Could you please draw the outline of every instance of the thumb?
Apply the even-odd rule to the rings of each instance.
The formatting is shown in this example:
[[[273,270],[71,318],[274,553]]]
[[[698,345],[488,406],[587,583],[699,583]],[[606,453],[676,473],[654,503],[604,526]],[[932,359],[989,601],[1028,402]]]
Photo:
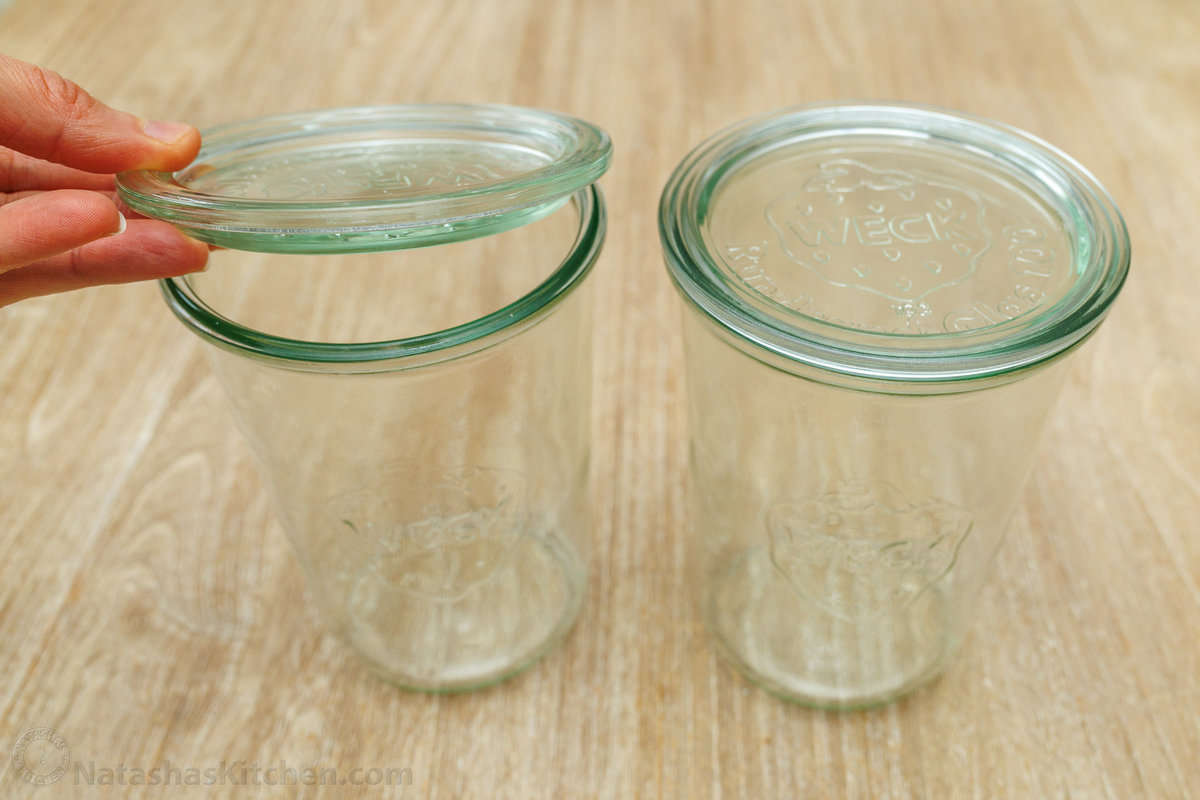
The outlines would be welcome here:
[[[194,158],[200,146],[200,137],[195,128],[181,123],[145,122],[130,114],[114,110],[94,98],[76,84],[48,70],[0,54],[0,144],[34,157],[49,160],[94,173],[112,173],[133,169],[180,169]]]

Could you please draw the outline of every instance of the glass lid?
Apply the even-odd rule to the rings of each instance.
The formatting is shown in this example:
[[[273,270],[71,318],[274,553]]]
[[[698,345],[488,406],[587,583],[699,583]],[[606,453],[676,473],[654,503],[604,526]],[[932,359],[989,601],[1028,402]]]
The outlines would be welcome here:
[[[173,223],[195,238],[227,248],[284,253],[361,252],[402,249],[462,240],[512,229],[550,213],[605,172],[612,148],[606,133],[582,120],[546,111],[495,105],[409,105],[339,109],[268,117],[218,127],[203,133],[203,147],[192,165],[176,172],[135,171],[117,176],[122,201],[141,214]]]
[[[1087,171],[1055,148],[1014,128],[921,106],[863,104],[793,109],[735,125],[698,146],[675,171],[661,196],[660,229],[669,268],[679,288],[692,302],[743,343],[819,370],[870,380],[927,382],[960,380],[998,375],[1042,361],[1078,342],[1097,326],[1126,277],[1131,252],[1125,225],[1108,194]]]

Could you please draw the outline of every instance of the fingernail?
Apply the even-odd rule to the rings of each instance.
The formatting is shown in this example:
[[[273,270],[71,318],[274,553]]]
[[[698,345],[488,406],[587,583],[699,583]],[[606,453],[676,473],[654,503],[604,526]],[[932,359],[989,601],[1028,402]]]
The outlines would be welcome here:
[[[111,237],[119,235],[127,230],[127,218],[120,212],[118,212],[119,218],[119,228],[115,231],[105,236]]]
[[[143,124],[143,131],[152,138],[171,145],[180,139],[191,130],[191,126],[183,123],[166,121],[149,121]]]

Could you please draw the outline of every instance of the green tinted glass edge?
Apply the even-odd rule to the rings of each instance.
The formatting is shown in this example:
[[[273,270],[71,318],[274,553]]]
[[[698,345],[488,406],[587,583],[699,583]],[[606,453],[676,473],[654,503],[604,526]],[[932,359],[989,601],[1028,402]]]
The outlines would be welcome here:
[[[1126,226],[1110,196],[1089,172],[1063,152],[1027,133],[1003,124],[936,108],[903,104],[862,103],[837,106],[816,105],[793,108],[738,123],[705,140],[688,154],[669,178],[660,199],[658,225],[667,268],[679,293],[699,312],[744,345],[762,350],[775,366],[793,362],[797,369],[835,383],[885,385],[910,383],[920,385],[978,383],[978,389],[993,383],[987,379],[1024,370],[1070,349],[1099,325],[1127,277],[1131,253]],[[699,241],[705,201],[726,170],[749,148],[760,146],[773,126],[786,130],[790,116],[841,111],[867,116],[875,112],[938,116],[972,130],[986,130],[1036,149],[1039,158],[1049,158],[1074,181],[1075,198],[1063,211],[1087,221],[1081,228],[1091,234],[1084,248],[1089,263],[1075,265],[1081,275],[1091,275],[1090,282],[1081,282],[1075,294],[1042,311],[1045,322],[1028,335],[999,340],[985,347],[903,352],[899,347],[854,347],[830,338],[804,334],[743,301],[711,276],[720,273]],[[907,336],[878,334],[869,338],[903,344]],[[947,343],[969,338],[958,334],[945,334]],[[968,390],[960,385],[952,391]]]
[[[511,304],[462,325],[413,337],[377,342],[349,343],[320,343],[277,337],[242,326],[212,309],[192,291],[186,276],[161,280],[160,286],[170,310],[191,330],[218,347],[279,367],[299,371],[342,374],[392,372],[422,367],[464,357],[503,342],[543,318],[588,276],[599,255],[605,238],[607,219],[603,195],[593,184],[576,192],[571,201],[579,216],[579,231],[565,258],[540,285]]]
[[[611,141],[604,131],[583,120],[553,112],[511,106],[430,104],[424,105],[358,107],[272,116],[220,126],[205,131],[197,163],[241,150],[323,134],[350,134],[377,131],[402,131],[407,127],[438,130],[448,135],[538,136],[562,146],[563,155],[527,173],[488,185],[440,192],[435,197],[380,199],[373,201],[275,201],[211,195],[190,189],[175,178],[179,173],[140,171],[119,174],[117,181],[120,199],[138,213],[170,222],[199,240],[230,249],[285,253],[336,253],[377,252],[449,243],[499,233],[536,221],[557,210],[576,191],[595,182],[607,169],[611,159]]]

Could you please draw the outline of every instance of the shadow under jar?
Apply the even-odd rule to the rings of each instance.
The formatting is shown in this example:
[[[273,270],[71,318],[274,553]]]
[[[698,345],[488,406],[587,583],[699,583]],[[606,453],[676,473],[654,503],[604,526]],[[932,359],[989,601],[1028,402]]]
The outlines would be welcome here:
[[[787,698],[822,708],[853,708],[888,702],[939,674],[968,628],[976,598],[1031,466],[1044,423],[1064,380],[1064,360],[1101,322],[1124,281],[1131,257],[1127,231],[1108,194],[1080,165],[1042,141],[1009,127],[949,112],[900,104],[797,108],[741,123],[700,144],[678,167],[661,195],[660,230],[668,270],[686,303],[684,322],[690,425],[690,469],[694,538],[690,553],[703,616],[722,653],[752,680]]]
[[[584,284],[605,238],[605,212],[595,181],[608,166],[608,136],[583,121],[545,112],[496,106],[402,106],[346,109],[260,119],[208,131],[196,163],[177,173],[129,173],[118,179],[122,197],[133,209],[177,224],[192,236],[220,246],[206,272],[162,282],[165,299],[180,321],[211,344],[207,354],[262,469],[315,599],[329,624],[384,678],[408,689],[461,690],[494,683],[532,663],[565,636],[581,606],[587,580],[591,354],[590,307]]]

